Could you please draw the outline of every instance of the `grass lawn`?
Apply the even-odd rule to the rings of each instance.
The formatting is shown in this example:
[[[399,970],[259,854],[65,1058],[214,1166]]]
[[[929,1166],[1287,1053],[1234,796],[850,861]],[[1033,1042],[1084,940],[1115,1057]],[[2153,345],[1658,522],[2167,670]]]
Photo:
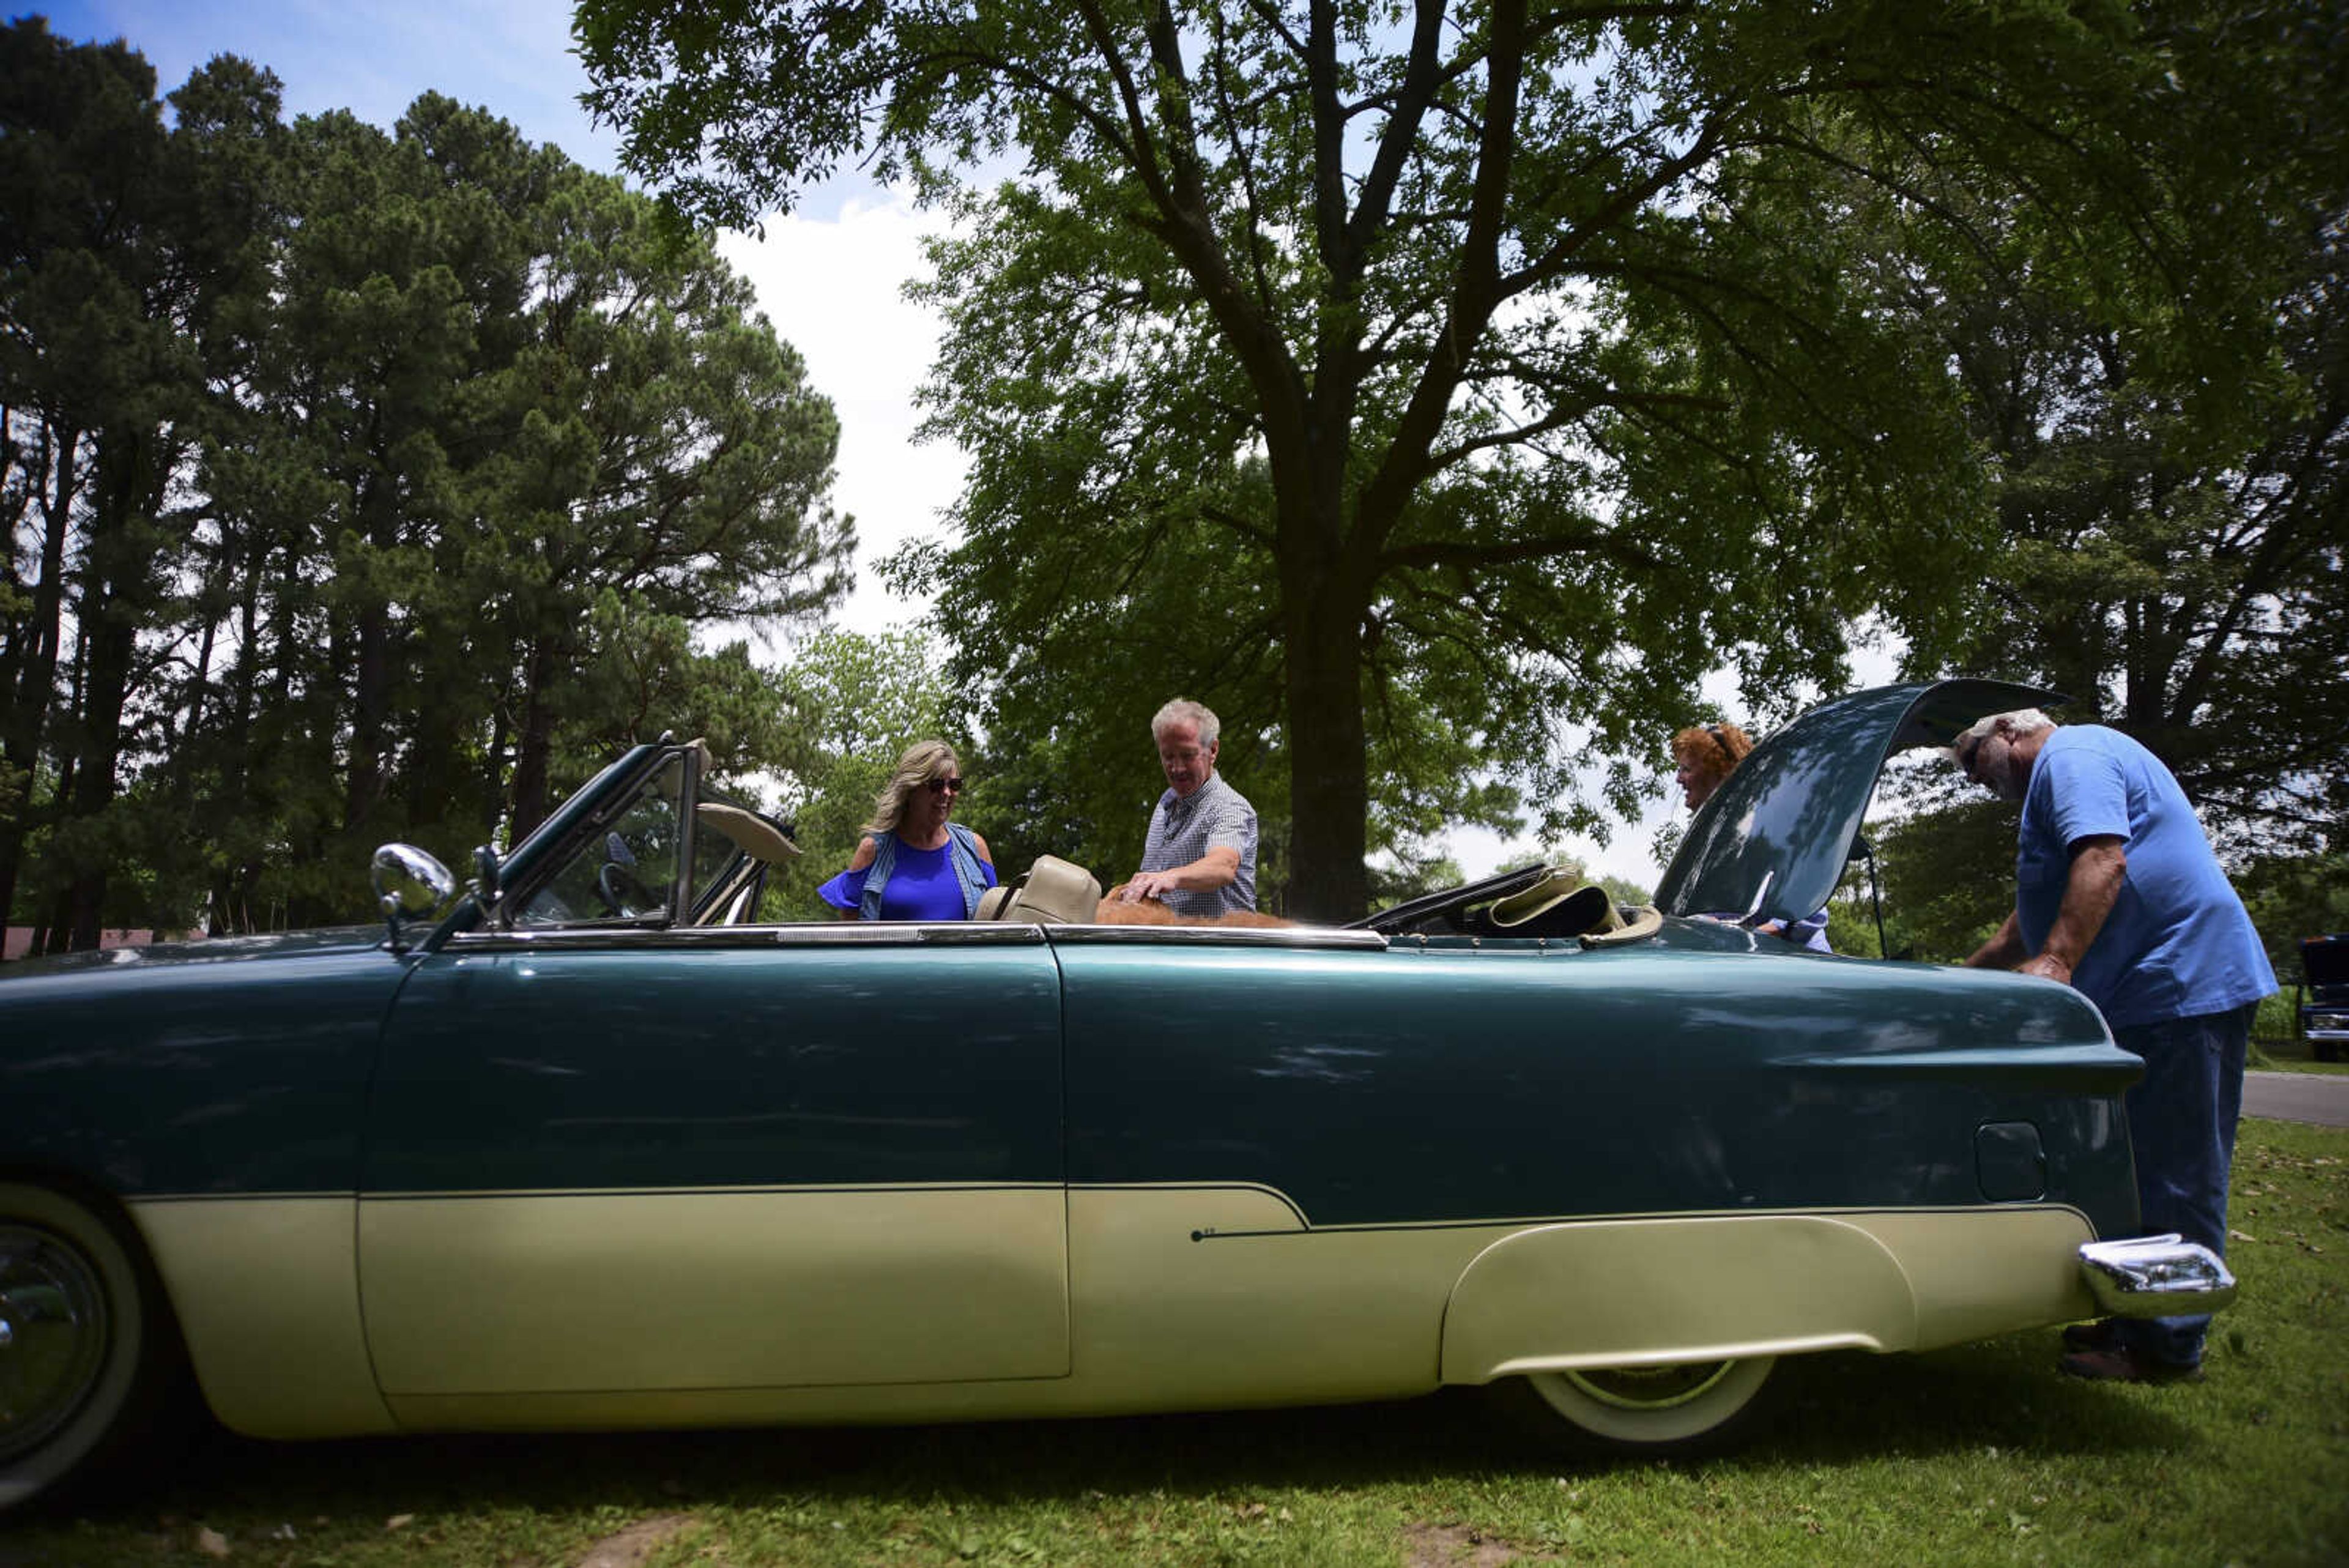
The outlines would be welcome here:
[[[2238,1154],[2231,1257],[2244,1296],[2215,1328],[2204,1382],[2158,1388],[2088,1386],[2056,1375],[2053,1331],[1917,1356],[1828,1355],[1782,1364],[1775,1426],[1735,1456],[1682,1464],[1628,1463],[1543,1448],[1495,1423],[1473,1397],[1308,1411],[919,1428],[263,1444],[213,1436],[171,1474],[144,1477],[119,1502],[0,1525],[0,1568],[85,1564],[483,1565],[487,1568],[714,1564],[1497,1564],[1510,1563],[2271,1564],[2349,1563],[2349,1129],[2247,1121]]]
[[[2349,1062],[2321,1063],[2308,1054],[2309,1048],[2305,1041],[2282,1041],[2262,1045],[2255,1041],[2246,1064],[2251,1070],[2307,1073],[2322,1075],[2349,1075]]]

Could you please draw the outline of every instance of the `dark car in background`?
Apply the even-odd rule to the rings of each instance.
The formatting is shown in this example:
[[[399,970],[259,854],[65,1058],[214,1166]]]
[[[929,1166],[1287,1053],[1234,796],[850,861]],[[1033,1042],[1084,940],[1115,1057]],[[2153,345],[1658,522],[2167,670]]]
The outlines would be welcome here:
[[[2307,937],[2301,941],[2301,961],[2305,990],[2300,1015],[2302,1033],[2318,1062],[2341,1061],[2344,1046],[2349,1044],[2349,932]]]

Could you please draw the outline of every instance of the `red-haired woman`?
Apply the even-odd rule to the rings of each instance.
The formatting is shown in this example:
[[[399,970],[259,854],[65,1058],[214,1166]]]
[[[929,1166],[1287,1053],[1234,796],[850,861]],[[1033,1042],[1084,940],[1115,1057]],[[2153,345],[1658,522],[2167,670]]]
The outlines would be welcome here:
[[[1754,746],[1746,733],[1733,723],[1710,723],[1683,729],[1672,736],[1670,748],[1676,763],[1675,780],[1684,792],[1684,804],[1693,810],[1705,803]]]

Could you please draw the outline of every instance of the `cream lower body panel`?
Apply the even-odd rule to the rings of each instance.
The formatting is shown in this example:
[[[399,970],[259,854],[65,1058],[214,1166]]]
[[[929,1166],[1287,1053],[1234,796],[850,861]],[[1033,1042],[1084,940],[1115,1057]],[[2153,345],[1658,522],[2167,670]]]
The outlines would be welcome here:
[[[1681,1218],[1311,1231],[1278,1194],[1246,1188],[1073,1189],[1069,1195],[1072,1353],[1066,1379],[495,1399],[394,1399],[401,1421],[420,1428],[580,1428],[854,1423],[1120,1414],[1398,1397],[1526,1371],[1860,1347],[1878,1351],[1924,1349],[2085,1316],[2092,1311],[2073,1253],[2091,1231],[2076,1211],[2054,1208]],[[1505,1278],[1502,1262],[1535,1264]]]
[[[843,1423],[1102,1414],[1382,1398],[1526,1371],[1856,1346],[1886,1351],[1930,1348],[2090,1314],[2073,1252],[2091,1231],[2077,1212],[2057,1208],[1668,1218],[1311,1230],[1282,1197],[1261,1189],[1202,1186],[1070,1189],[1030,1189],[994,1207],[963,1192],[794,1193],[796,1222],[748,1252],[770,1272],[733,1277],[748,1211],[721,1203],[702,1210],[723,1251],[698,1252],[666,1194],[629,1215],[585,1194],[566,1220],[534,1199],[490,1199],[399,1210],[339,1198],[135,1204],[215,1409],[236,1430],[281,1438],[407,1429],[540,1429]],[[819,1290],[823,1333],[778,1349],[779,1281],[809,1291],[819,1257],[798,1251],[811,1238],[834,1259],[876,1248],[892,1260],[841,1292]],[[690,1303],[697,1383],[642,1362],[642,1316],[673,1299]],[[1048,1257],[1066,1212],[1065,1296],[1023,1268],[988,1294],[988,1240]],[[502,1268],[511,1251],[563,1262],[527,1292],[467,1291],[465,1260]],[[354,1235],[366,1226],[407,1283],[360,1306]],[[650,1246],[621,1300],[581,1258],[616,1241]],[[366,1335],[412,1358],[379,1398]],[[406,1314],[388,1341],[378,1307]],[[489,1311],[492,1333],[467,1326],[473,1308]],[[455,1358],[435,1336],[471,1336]],[[700,1273],[672,1267],[678,1256],[704,1258]]]
[[[1847,1222],[1865,1231],[1883,1245],[1899,1264],[1917,1306],[1913,1339],[1894,1348],[1927,1351],[2013,1332],[2096,1316],[2097,1309],[2079,1265],[2077,1247],[2096,1238],[2085,1216],[2068,1208],[2036,1208],[1929,1213],[1908,1211],[1848,1216]]]
[[[251,1436],[289,1439],[394,1431],[398,1426],[377,1388],[360,1315],[355,1251],[357,1200],[348,1196],[131,1201],[129,1207],[175,1311],[200,1385],[214,1414],[232,1429]]]
[[[1072,1340],[1068,1377],[1035,1380],[575,1395],[491,1399],[392,1397],[402,1424],[443,1429],[866,1423],[1107,1414],[1336,1402],[1421,1394],[1436,1386],[1440,1326],[1450,1285],[1478,1250],[1520,1226],[1310,1231],[1285,1199],[1258,1188],[1071,1189],[1067,1197]]]
[[[366,1198],[359,1206],[360,1279],[368,1344],[383,1389],[392,1396],[568,1394],[1059,1377],[1071,1366],[1064,1189],[1053,1185],[1022,1188],[788,1189]]]
[[[1443,1330],[1445,1381],[1478,1383],[1521,1373],[1799,1354],[1843,1347],[1885,1352],[1931,1348],[2093,1314],[2075,1249],[2093,1235],[2084,1218],[2069,1209],[1700,1217],[1559,1224],[1523,1229],[1480,1252],[1454,1290]]]

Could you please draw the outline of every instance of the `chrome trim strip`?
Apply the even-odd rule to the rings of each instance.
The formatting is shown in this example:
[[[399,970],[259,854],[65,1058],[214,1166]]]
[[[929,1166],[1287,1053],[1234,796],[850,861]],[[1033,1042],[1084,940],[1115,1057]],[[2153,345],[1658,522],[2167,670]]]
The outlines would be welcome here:
[[[802,1196],[872,1193],[945,1193],[983,1191],[1061,1191],[1073,1196],[1109,1193],[1254,1193],[1273,1199],[1296,1216],[1301,1231],[1206,1231],[1194,1240],[1265,1236],[1369,1234],[1475,1229],[1520,1229],[1771,1217],[1852,1219],[2064,1213],[2089,1227],[2089,1217],[2075,1205],[2062,1202],[1971,1205],[1792,1207],[1763,1210],[1721,1209],[1472,1215],[1443,1219],[1315,1223],[1292,1196],[1273,1185],[1242,1179],[1152,1181],[1080,1181],[1003,1179],[537,1189],[348,1189],[250,1193],[177,1192],[125,1196],[129,1206],[321,1199],[360,1202],[631,1197]],[[2080,1251],[2139,1247],[2164,1238],[2084,1243]]]
[[[1183,946],[1195,945],[1384,950],[1390,947],[1390,938],[1375,931],[1341,928],[1307,927],[1278,928],[1198,926],[1053,924],[1046,931],[1053,943]]]
[[[447,950],[463,952],[637,950],[671,950],[843,947],[967,946],[973,945],[1036,946],[1043,943],[1042,930],[1036,926],[958,923],[921,924],[860,921],[783,926],[631,928],[566,928],[464,932],[450,937]]]
[[[336,1195],[346,1199],[355,1196],[364,1202],[384,1201],[416,1202],[566,1199],[746,1197],[820,1197],[882,1193],[895,1196],[986,1192],[1066,1192],[1067,1183],[1047,1179],[909,1182],[866,1182],[648,1187],[592,1187],[552,1189],[370,1189]]]
[[[2215,1313],[2230,1303],[2237,1294],[2237,1282],[2216,1253],[2200,1244],[2184,1241],[2178,1233],[2084,1243],[2078,1250],[2080,1267],[2093,1295],[2106,1315],[2137,1318]]]

